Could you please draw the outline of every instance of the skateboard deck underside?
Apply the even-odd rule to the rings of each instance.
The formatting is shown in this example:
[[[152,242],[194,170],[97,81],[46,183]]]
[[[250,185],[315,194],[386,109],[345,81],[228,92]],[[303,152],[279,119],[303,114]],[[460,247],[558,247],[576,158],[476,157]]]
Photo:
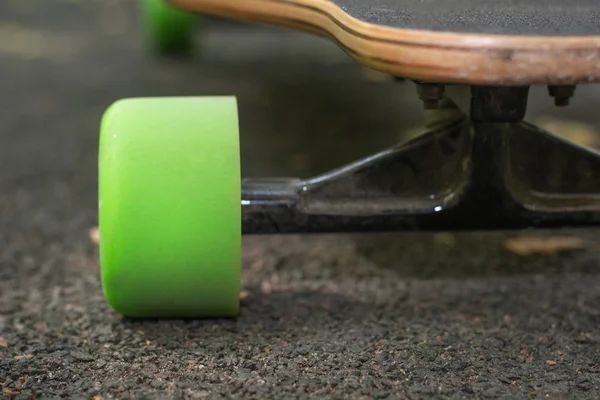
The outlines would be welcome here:
[[[517,2],[506,0],[418,0],[168,0],[174,5],[191,11],[231,18],[286,26],[326,36],[361,63],[387,73],[412,79],[448,83],[485,84],[491,85],[570,84],[600,81],[600,16],[600,2],[589,0],[574,0],[567,2],[556,0],[528,0]]]

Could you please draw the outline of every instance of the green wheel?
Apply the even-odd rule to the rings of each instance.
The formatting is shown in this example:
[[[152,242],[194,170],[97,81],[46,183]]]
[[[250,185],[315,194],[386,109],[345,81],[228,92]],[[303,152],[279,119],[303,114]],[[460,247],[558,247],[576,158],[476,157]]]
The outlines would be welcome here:
[[[145,31],[146,39],[152,49],[158,53],[165,54],[184,53],[190,51],[193,46],[193,38],[197,17],[193,14],[176,8],[170,5],[164,0],[141,0],[142,21]]]
[[[101,121],[99,156],[99,210],[100,260],[103,291],[108,302],[114,310],[128,317],[232,317],[238,314],[241,270],[241,188],[238,121],[236,99],[231,97],[176,97],[120,100],[109,107]]]

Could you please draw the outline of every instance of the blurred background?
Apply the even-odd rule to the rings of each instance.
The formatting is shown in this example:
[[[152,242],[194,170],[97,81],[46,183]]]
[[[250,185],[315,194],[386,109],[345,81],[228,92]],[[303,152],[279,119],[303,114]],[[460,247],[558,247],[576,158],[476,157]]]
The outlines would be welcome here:
[[[188,58],[166,58],[153,55],[145,46],[135,0],[0,0],[0,385],[5,395],[112,396],[140,393],[164,398],[165,393],[198,399],[213,391],[226,395],[261,394],[287,399],[301,387],[337,388],[339,395],[360,393],[369,399],[405,384],[405,392],[414,395],[452,393],[499,395],[553,396],[580,391],[589,394],[600,387],[596,370],[600,370],[598,305],[600,284],[597,231],[500,233],[341,235],[244,238],[243,314],[237,322],[124,322],[106,306],[100,287],[94,228],[97,224],[97,155],[99,122],[106,107],[124,97],[186,95],[236,95],[239,101],[243,175],[248,176],[310,176],[377,151],[416,134],[425,116],[413,85],[361,67],[329,40],[290,30],[203,17],[195,39],[196,51]],[[556,108],[545,87],[533,88],[527,119],[573,141],[595,148],[600,144],[600,86],[579,86],[569,108]],[[540,245],[536,238],[557,236],[557,242]],[[307,364],[294,364],[299,357],[314,360]],[[251,378],[238,378],[238,366]],[[53,379],[46,375],[50,367],[58,371]],[[386,352],[373,351],[375,340]],[[291,361],[274,370],[282,358]]]

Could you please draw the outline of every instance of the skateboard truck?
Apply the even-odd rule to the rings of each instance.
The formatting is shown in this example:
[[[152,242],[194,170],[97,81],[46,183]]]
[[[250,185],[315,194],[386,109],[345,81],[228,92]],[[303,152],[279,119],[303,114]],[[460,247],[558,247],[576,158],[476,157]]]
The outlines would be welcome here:
[[[103,290],[112,309],[131,317],[235,317],[239,310],[241,234],[395,231],[487,230],[591,226],[600,224],[600,155],[594,151],[575,145],[523,121],[527,105],[529,87],[459,86],[445,84],[444,95],[426,119],[430,132],[329,172],[309,179],[240,179],[239,140],[236,99],[229,97],[198,97],[127,99],[112,105],[102,120],[99,161],[99,227]],[[440,90],[435,86],[431,98],[436,97]],[[428,88],[421,93],[429,100]]]
[[[341,168],[311,179],[244,180],[242,186],[242,230],[246,234],[400,230],[440,230],[541,228],[594,225],[600,222],[600,156],[595,152],[575,145],[522,121],[525,114],[529,87],[482,87],[448,86],[442,104],[448,124],[403,145],[396,146]],[[437,95],[437,85],[423,87],[431,90]],[[431,120],[439,124],[434,115],[442,110],[433,110]],[[449,109],[454,110],[450,119],[447,113]]]

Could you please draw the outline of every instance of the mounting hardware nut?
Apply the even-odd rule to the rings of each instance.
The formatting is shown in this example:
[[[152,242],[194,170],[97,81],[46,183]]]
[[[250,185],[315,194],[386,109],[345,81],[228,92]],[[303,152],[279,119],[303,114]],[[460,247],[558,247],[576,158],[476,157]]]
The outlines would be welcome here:
[[[423,103],[425,110],[434,110],[439,108],[439,102],[443,99],[445,91],[445,86],[440,84],[428,83],[417,83],[417,88],[418,94],[420,99]]]
[[[562,107],[568,106],[571,97],[573,97],[576,89],[576,85],[563,85],[561,86],[548,86],[548,91],[550,96],[554,98],[554,102],[555,106]]]

